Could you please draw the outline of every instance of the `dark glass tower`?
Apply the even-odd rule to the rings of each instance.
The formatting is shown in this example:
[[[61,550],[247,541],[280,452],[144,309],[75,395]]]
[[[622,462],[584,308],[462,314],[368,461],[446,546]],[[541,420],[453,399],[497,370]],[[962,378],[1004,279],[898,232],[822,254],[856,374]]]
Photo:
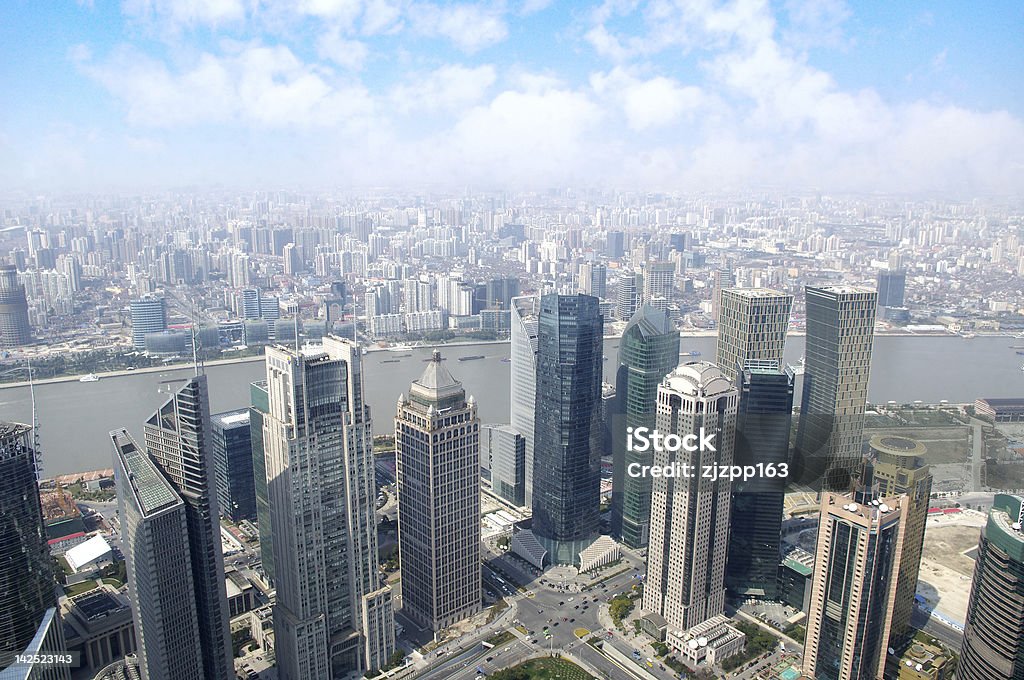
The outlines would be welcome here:
[[[144,425],[144,439],[149,456],[184,502],[191,556],[191,565],[202,647],[204,679],[209,680],[228,679],[233,675],[223,557],[218,514],[218,502],[215,482],[209,406],[206,375],[197,375],[190,378]]]
[[[260,554],[263,571],[270,583],[274,582],[275,575],[273,553],[273,538],[265,454],[265,445],[263,429],[265,420],[270,411],[269,399],[266,380],[250,384],[250,429],[256,513],[259,532]]]
[[[536,411],[534,431],[533,518],[532,529],[554,563],[571,564],[578,561],[578,554],[593,541],[599,531],[601,407],[603,316],[599,313],[599,299],[593,296],[548,294],[542,297],[538,321],[538,365],[536,385]]]
[[[1024,517],[1024,498],[1015,495],[997,494],[980,539],[965,628],[961,659],[957,671],[958,677],[985,680],[1024,679],[1024,535],[1021,528]]]
[[[616,373],[616,392],[611,420],[613,449],[612,535],[630,547],[641,548],[648,544],[650,527],[651,478],[627,476],[626,471],[631,462],[649,466],[653,461],[653,451],[643,453],[627,451],[627,427],[646,427],[654,430],[658,385],[679,363],[679,335],[665,313],[645,305],[633,315],[622,336],[619,351],[619,366]]]
[[[725,586],[734,593],[776,599],[781,529],[786,480],[779,477],[760,476],[750,480],[733,482],[731,503],[729,551]],[[787,463],[792,414],[794,376],[791,370],[780,371],[777,362],[751,362],[735,368],[740,393],[734,463],[740,466]]]
[[[57,606],[54,581],[44,527],[38,487],[36,461],[31,436],[32,427],[23,424],[0,422],[0,671],[11,665],[15,654],[24,651],[35,635],[48,609]]]
[[[251,440],[250,417],[248,409],[241,409],[211,416],[213,452],[216,470],[216,484],[221,514],[237,522],[246,519],[256,519],[256,508],[253,460]]]

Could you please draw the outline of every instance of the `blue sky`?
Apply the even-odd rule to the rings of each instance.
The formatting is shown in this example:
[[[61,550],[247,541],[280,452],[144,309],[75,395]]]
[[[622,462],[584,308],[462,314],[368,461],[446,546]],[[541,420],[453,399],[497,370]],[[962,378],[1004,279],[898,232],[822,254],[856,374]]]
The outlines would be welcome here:
[[[10,0],[0,6],[0,178],[7,188],[91,190],[173,187],[214,182],[230,186],[471,186],[489,188],[584,184],[685,191],[752,187],[899,192],[1016,193],[1024,183],[1024,3],[917,2],[617,0],[596,3],[508,0],[474,2],[422,0],[138,0],[59,3]]]

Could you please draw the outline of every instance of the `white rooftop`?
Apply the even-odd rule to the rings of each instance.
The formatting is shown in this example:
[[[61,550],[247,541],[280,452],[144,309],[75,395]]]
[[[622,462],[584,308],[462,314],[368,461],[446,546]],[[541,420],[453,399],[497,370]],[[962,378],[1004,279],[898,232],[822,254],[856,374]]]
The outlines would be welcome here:
[[[72,569],[76,572],[83,567],[110,555],[111,548],[102,535],[98,534],[88,540],[73,547],[65,553],[65,558]]]

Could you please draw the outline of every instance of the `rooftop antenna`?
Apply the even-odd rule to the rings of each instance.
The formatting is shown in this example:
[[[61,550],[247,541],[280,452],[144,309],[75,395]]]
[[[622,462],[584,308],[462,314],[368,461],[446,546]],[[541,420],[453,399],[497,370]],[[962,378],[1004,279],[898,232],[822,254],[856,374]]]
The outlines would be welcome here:
[[[198,324],[195,304],[193,301],[192,310],[192,322],[191,335],[192,342],[193,360],[195,375],[198,376],[204,372],[204,367],[199,360],[198,347],[199,340],[198,329]]]
[[[294,321],[294,333],[295,351],[297,355],[300,351],[299,321],[300,310],[297,306],[295,314],[293,321]]]
[[[33,443],[33,456],[34,458],[37,483],[41,481],[43,464],[41,450],[41,443],[39,431],[39,425],[34,387],[34,372],[30,357],[27,362],[28,377],[32,417]]]

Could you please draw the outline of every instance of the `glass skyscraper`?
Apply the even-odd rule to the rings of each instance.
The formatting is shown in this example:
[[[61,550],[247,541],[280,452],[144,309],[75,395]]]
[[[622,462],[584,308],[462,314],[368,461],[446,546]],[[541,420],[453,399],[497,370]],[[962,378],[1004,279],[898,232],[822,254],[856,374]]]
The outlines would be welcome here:
[[[30,425],[0,422],[0,671],[12,664],[14,655],[24,651],[32,640],[48,609],[56,607],[55,584],[41,509],[37,475],[36,454],[33,446]]]
[[[599,531],[601,411],[603,317],[600,313],[598,298],[581,294],[573,295],[548,294],[541,298],[538,319],[538,353],[533,471],[533,532],[556,564],[572,564],[578,562],[580,552],[595,539]]]
[[[646,547],[649,538],[651,479],[647,477],[634,477],[626,474],[627,467],[633,462],[649,466],[653,460],[653,452],[633,452],[627,450],[627,427],[646,427],[654,430],[658,385],[679,363],[679,334],[665,313],[645,304],[632,317],[621,338],[611,421],[613,458],[612,535],[630,547],[637,548]]]
[[[806,287],[806,334],[805,367],[800,417],[792,469],[796,481],[806,486],[839,491],[848,491],[862,459],[864,419],[871,363],[877,296],[875,290],[846,286],[812,287]]]
[[[718,309],[718,324],[716,362],[722,372],[731,380],[736,381],[738,371],[749,361],[769,361],[780,367],[782,362],[793,297],[788,294],[766,288],[729,288],[721,291]]]
[[[191,564],[202,649],[203,677],[207,680],[227,679],[234,676],[232,648],[230,638],[222,544],[218,515],[219,507],[216,484],[207,380],[205,375],[195,375],[187,380],[144,424],[145,446],[151,459],[184,502],[190,548]]]
[[[734,481],[732,487],[729,547],[726,581],[729,590],[739,594],[772,599],[776,598],[778,566],[780,561],[780,541],[785,494],[786,478],[760,476],[753,479]],[[794,386],[794,376],[792,370],[780,371],[777,362],[750,362],[737,372],[737,386],[739,393],[734,464],[744,466],[762,464],[777,466],[782,463],[788,463]]]
[[[539,297],[525,296],[512,299],[511,320],[510,369],[511,374],[510,417],[510,426],[525,438],[525,463],[524,502],[528,507],[532,502],[535,400],[536,396],[538,311]]]
[[[253,520],[257,519],[254,479],[254,472],[249,409],[240,409],[211,416],[213,453],[215,464],[217,489],[220,513],[236,522],[246,519]]]

